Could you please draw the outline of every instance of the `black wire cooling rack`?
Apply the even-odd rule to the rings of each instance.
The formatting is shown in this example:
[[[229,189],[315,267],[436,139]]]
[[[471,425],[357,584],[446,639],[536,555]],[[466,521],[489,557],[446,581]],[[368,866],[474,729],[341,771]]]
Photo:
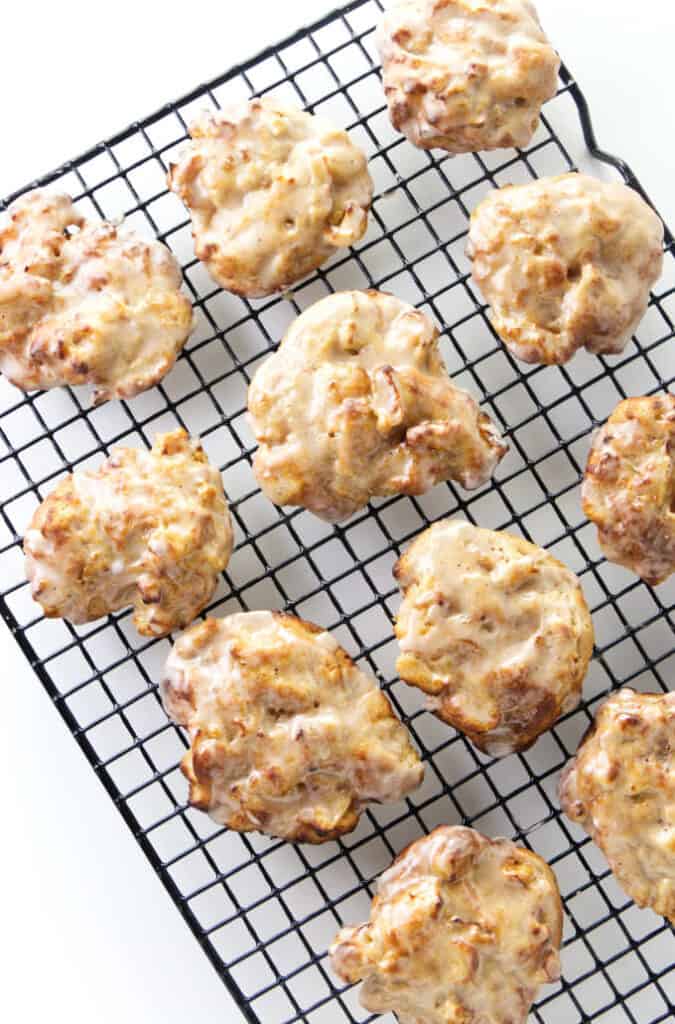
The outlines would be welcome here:
[[[634,342],[612,362],[580,354],[567,367],[527,368],[515,362],[497,339],[470,279],[465,250],[468,214],[490,188],[574,168],[591,153],[640,188],[627,164],[598,150],[581,89],[567,70],[528,151],[450,158],[417,150],[392,131],[385,109],[372,38],[381,3],[359,0],[107,140],[35,183],[70,191],[84,212],[109,218],[124,215],[137,230],[163,239],[180,258],[199,324],[176,367],[161,386],[134,400],[91,409],[87,392],[63,389],[26,396],[0,381],[0,573],[3,615],[45,688],[249,1024],[334,1024],[366,1020],[353,991],[337,986],[326,962],[326,950],[340,924],[366,919],[374,880],[406,844],[441,823],[468,823],[485,832],[513,837],[543,855],[557,872],[566,908],[562,982],[546,990],[532,1014],[538,1024],[651,1024],[672,1019],[675,980],[673,932],[662,919],[634,907],[616,885],[598,849],[558,811],[556,783],[601,698],[620,685],[664,690],[673,665],[673,584],[654,591],[603,559],[580,507],[579,483],[591,433],[622,397],[658,391],[672,384],[675,283],[672,235],[668,232],[665,274]],[[186,741],[163,713],[156,690],[170,643],[138,637],[126,612],[82,629],[41,617],[24,580],[20,538],[36,505],[68,470],[98,464],[113,444],[149,445],[154,434],[179,424],[200,436],[212,461],[220,466],[237,525],[238,545],[210,611],[284,607],[325,627],[378,676],[421,749],[427,768],[425,786],[404,803],[369,810],[351,837],[316,848],[228,832],[186,805],[186,784],[177,767]],[[476,394],[503,429],[511,448],[492,485],[470,496],[444,484],[422,498],[379,501],[345,525],[331,528],[304,511],[281,512],[261,496],[251,471],[253,439],[245,419],[246,388],[253,372],[297,314],[332,289],[382,287],[428,310],[443,327],[443,350],[451,374]],[[579,573],[596,622],[597,646],[582,705],[524,754],[493,762],[425,710],[419,692],[396,682],[391,618],[398,599],[390,571],[403,546],[431,521],[457,513],[486,527],[510,529],[544,545]],[[239,95],[272,91],[346,126],[370,157],[377,192],[369,234],[355,250],[339,257],[288,296],[249,303],[218,290],[194,256],[186,211],[165,186],[167,164],[186,138],[186,124],[196,110]]]

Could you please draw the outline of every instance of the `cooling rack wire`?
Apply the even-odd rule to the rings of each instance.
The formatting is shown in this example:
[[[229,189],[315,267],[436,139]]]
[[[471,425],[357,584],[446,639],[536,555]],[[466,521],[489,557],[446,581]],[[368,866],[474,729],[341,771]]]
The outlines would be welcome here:
[[[62,717],[249,1024],[337,1024],[371,1019],[327,969],[326,950],[339,926],[366,919],[374,880],[406,844],[442,823],[463,823],[525,843],[549,861],[558,876],[566,908],[562,981],[544,991],[531,1016],[540,1024],[652,1024],[673,1019],[675,945],[671,928],[649,911],[638,911],[617,886],[596,846],[559,813],[555,783],[604,695],[622,685],[664,691],[673,672],[673,582],[653,590],[604,560],[580,508],[579,483],[592,432],[622,398],[671,387],[675,272],[672,235],[667,231],[665,272],[635,339],[622,356],[609,361],[580,353],[568,366],[528,368],[515,362],[497,339],[470,278],[465,250],[468,214],[491,188],[588,165],[598,173],[598,160],[642,191],[627,164],[598,148],[582,92],[567,68],[529,149],[451,158],[414,149],[392,130],[385,110],[372,33],[383,7],[375,0],[358,0],[135,124],[35,183],[71,192],[83,212],[110,218],[124,215],[134,229],[167,242],[181,263],[199,324],[175,369],[160,386],[133,400],[91,409],[87,392],[62,389],[25,396],[0,380],[0,608],[14,635]],[[34,509],[65,472],[98,464],[113,444],[149,445],[155,433],[180,425],[200,437],[211,460],[221,467],[237,528],[237,548],[209,611],[221,614],[243,609],[284,608],[323,625],[381,682],[415,739],[427,766],[424,786],[404,803],[367,810],[353,835],[317,848],[228,832],[186,805],[186,785],[178,767],[186,742],[162,711],[156,690],[170,641],[139,638],[126,612],[85,628],[41,617],[24,580],[20,539]],[[342,526],[332,528],[302,510],[280,511],[263,498],[250,471],[254,442],[245,418],[246,390],[253,373],[297,314],[332,290],[384,288],[426,310],[443,326],[442,351],[454,380],[474,393],[502,428],[511,448],[491,485],[471,495],[444,484],[423,497],[380,500]],[[397,682],[391,620],[398,601],[390,570],[404,546],[430,522],[455,514],[490,528],[511,530],[545,546],[580,575],[594,618],[598,643],[581,704],[526,753],[494,762],[425,710],[418,692]],[[184,143],[192,114],[235,97],[269,92],[323,114],[345,127],[369,155],[377,192],[369,232],[355,250],[340,255],[287,296],[249,302],[221,292],[195,258],[185,209],[166,187],[166,167]]]

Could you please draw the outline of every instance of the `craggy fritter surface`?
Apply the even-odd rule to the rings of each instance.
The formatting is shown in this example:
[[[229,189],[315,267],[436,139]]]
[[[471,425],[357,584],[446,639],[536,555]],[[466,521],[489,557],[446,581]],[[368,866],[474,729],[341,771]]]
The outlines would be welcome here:
[[[233,537],[230,516],[219,471],[210,465],[201,446],[181,430],[157,436],[151,451],[117,447],[97,471],[78,471],[66,477],[37,509],[24,539],[27,574],[34,599],[40,603],[46,617],[62,617],[80,625],[133,604],[135,628],[144,636],[160,636],[188,625],[207,604],[215,590],[220,572],[226,567],[232,551]]]
[[[254,471],[265,494],[278,505],[301,505],[327,521],[345,520],[375,496],[422,494],[439,482],[451,478],[470,490],[487,482],[507,449],[490,419],[480,411],[474,399],[451,382],[438,348],[438,331],[429,317],[389,294],[353,291],[331,295],[312,306],[291,325],[280,347],[258,370],[249,390],[249,413],[259,447],[254,460]]]
[[[190,802],[224,825],[239,831],[257,830],[289,840],[316,843],[326,842],[354,829],[366,802],[397,801],[421,784],[424,770],[406,731],[373,678],[361,671],[328,633],[291,615],[258,610],[196,624],[177,641],[168,660],[161,693],[168,715],[189,730],[191,745],[181,765],[190,783]]]
[[[542,549],[508,533],[481,529],[461,520],[443,520],[423,532],[398,562],[394,571],[404,596],[395,627],[401,650],[396,667],[402,679],[430,693],[429,707],[441,718],[466,734],[480,749],[497,757],[527,748],[562,715],[577,706],[594,644],[593,623],[579,582],[574,573]]]
[[[68,195],[34,191],[18,199],[9,209],[0,228],[0,370],[15,385],[24,390],[45,389],[57,386],[91,384],[95,386],[94,405],[112,398],[130,398],[155,385],[169,372],[193,327],[192,303],[181,292],[181,271],[169,250],[157,241],[145,241],[129,230],[106,222],[88,221],[78,213]]]
[[[596,354],[621,354],[646,312],[650,290],[660,276],[663,263],[663,226],[657,215],[635,191],[620,183],[605,183],[586,175],[571,173],[492,191],[472,213],[468,252],[473,261],[473,278],[491,308],[494,327],[514,356],[528,363],[563,364],[583,347]]]
[[[537,128],[542,105],[556,94],[560,60],[542,30],[534,5],[527,0],[403,0],[385,13],[376,38],[383,66],[383,80],[393,125],[415,145],[428,149],[439,147],[453,153],[476,152],[529,144]]]
[[[365,156],[345,132],[338,130],[328,121],[267,97],[201,115],[189,128],[192,140],[177,163],[170,166],[169,187],[179,195],[191,213],[196,255],[204,262],[214,279],[231,292],[246,296],[264,296],[286,289],[322,265],[339,248],[355,244],[366,231],[373,188]]]
[[[559,952],[562,929],[562,908],[557,882],[549,866],[537,855],[505,839],[490,840],[470,828],[441,827],[409,846],[380,878],[368,923],[340,931],[330,951],[333,969],[349,984],[364,980],[360,999],[366,1010],[378,1013],[393,1011],[401,1024],[524,1024],[540,985],[557,980],[560,974]]]
[[[597,525],[599,542],[607,558],[633,571],[653,587],[663,582],[675,571],[675,396],[667,393],[654,396],[631,398],[620,403],[593,440],[582,489],[583,508],[586,516]]]
[[[603,852],[618,882],[639,907],[647,907],[675,922],[675,693],[661,694],[641,693],[625,688],[610,696],[597,712],[594,723],[581,744],[576,756],[564,771],[560,786],[560,802],[567,816],[586,830]]]

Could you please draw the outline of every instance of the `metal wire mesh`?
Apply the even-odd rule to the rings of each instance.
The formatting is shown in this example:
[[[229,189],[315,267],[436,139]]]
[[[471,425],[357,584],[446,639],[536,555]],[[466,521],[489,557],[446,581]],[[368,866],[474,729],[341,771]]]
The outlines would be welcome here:
[[[360,0],[140,122],[38,182],[71,192],[84,213],[125,217],[138,231],[165,240],[181,261],[199,325],[175,369],[161,386],[138,398],[91,410],[85,388],[24,395],[0,381],[0,573],[3,615],[63,717],[194,933],[251,1023],[365,1021],[354,991],[337,986],[326,965],[326,949],[340,925],[367,917],[373,881],[406,844],[441,823],[463,823],[525,843],[550,861],[558,876],[566,907],[564,980],[545,991],[532,1016],[540,1024],[581,1022],[651,1024],[672,1019],[675,980],[673,931],[659,917],[635,908],[616,885],[598,849],[559,813],[555,791],[558,773],[575,749],[599,700],[618,685],[664,690],[673,667],[673,583],[652,591],[625,571],[605,563],[580,509],[579,482],[592,431],[622,397],[656,391],[671,385],[675,271],[670,233],[665,273],[634,342],[612,362],[582,354],[566,367],[526,368],[514,362],[493,333],[464,256],[468,213],[490,188],[572,168],[588,157],[581,131],[572,133],[570,112],[578,107],[587,143],[639,188],[627,166],[597,151],[583,96],[567,70],[528,151],[451,158],[417,151],[392,131],[384,106],[372,39],[381,3]],[[212,461],[220,466],[237,525],[237,548],[210,611],[283,607],[325,626],[380,679],[422,751],[427,767],[425,786],[404,803],[369,810],[352,836],[316,849],[228,832],[186,806],[186,785],[178,769],[186,739],[165,717],[156,690],[170,642],[140,639],[125,612],[85,628],[42,619],[23,578],[21,535],[36,505],[68,470],[97,465],[113,444],[149,445],[155,433],[180,424],[200,436]],[[262,497],[251,472],[253,439],[245,419],[246,388],[252,374],[297,314],[329,291],[357,287],[385,288],[429,311],[443,326],[443,354],[456,381],[478,395],[512,445],[492,485],[470,496],[447,484],[420,498],[377,501],[342,527],[330,527],[302,511],[281,512]],[[511,530],[544,545],[579,573],[594,616],[598,645],[581,704],[528,752],[495,763],[422,708],[421,694],[395,680],[391,618],[398,600],[390,569],[406,543],[431,521],[457,513],[484,526]],[[194,258],[186,210],[165,187],[166,165],[185,139],[191,113],[237,95],[272,91],[346,126],[370,157],[377,193],[369,233],[355,251],[341,255],[288,296],[249,303],[221,292]]]

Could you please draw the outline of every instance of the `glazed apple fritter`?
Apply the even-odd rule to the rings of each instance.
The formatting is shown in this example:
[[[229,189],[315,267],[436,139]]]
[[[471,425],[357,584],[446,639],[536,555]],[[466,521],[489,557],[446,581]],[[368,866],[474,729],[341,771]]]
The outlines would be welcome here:
[[[266,97],[201,115],[190,127],[191,141],[181,158],[169,168],[169,187],[181,197],[191,214],[196,252],[216,281],[232,293],[252,297],[283,291],[319,267],[339,249],[356,243],[366,231],[373,190],[365,156],[344,131],[337,130],[329,121]]]
[[[542,105],[556,94],[560,60],[542,30],[534,5],[527,0],[402,0],[386,11],[376,37],[383,66],[383,81],[392,123],[416,146],[428,149],[439,147],[455,154],[529,145],[538,126]]]
[[[566,364],[582,346],[596,354],[618,354],[623,351],[647,310],[650,291],[662,270],[664,229],[657,215],[634,190],[620,183],[605,183],[587,175],[572,173],[492,191],[472,213],[469,239],[474,281],[491,307],[494,328],[515,357],[528,363]]]
[[[527,748],[562,715],[577,706],[594,644],[592,620],[579,582],[574,573],[538,546],[507,533],[481,529],[461,520],[444,520],[423,531],[395,566],[395,573],[404,595],[395,626],[401,652],[396,666],[402,679],[429,693],[429,706],[440,718],[464,732],[479,749],[498,757]]]
[[[407,732],[373,678],[360,670],[327,631],[289,615],[265,610],[209,619],[192,627],[176,642],[168,661],[161,693],[169,716],[189,731],[191,745],[181,765],[190,783],[190,802],[224,825],[239,831],[257,830],[289,840],[319,844],[355,829],[366,803],[397,801],[420,785],[424,770]]]
[[[65,478],[37,509],[24,539],[27,573],[34,599],[40,603],[46,617],[62,617],[80,625],[133,604],[134,624],[143,636],[159,636],[188,625],[206,605],[215,591],[219,575],[229,562],[233,541],[231,520],[219,471],[210,465],[201,446],[181,430],[157,436],[151,451],[117,447],[98,470],[77,471]]]
[[[429,316],[385,293],[352,291],[331,295],[309,308],[290,327],[278,351],[259,368],[249,389],[249,413],[259,447],[254,459],[254,471],[265,494],[278,505],[301,505],[331,523],[346,519],[375,496],[424,493],[441,481],[453,479],[469,490],[487,483],[507,448],[491,420],[479,408],[472,396],[455,386],[448,375],[439,350],[437,329]]]
[[[94,405],[113,398],[131,398],[158,383],[172,368],[194,325],[191,303],[181,291],[181,272],[171,252],[162,243],[142,239],[124,226],[86,220],[75,208],[67,195],[36,191],[21,197],[9,208],[4,225],[0,227],[0,370],[15,385],[24,390],[45,389],[57,386],[91,384],[95,385]]]
[[[618,882],[639,907],[649,907],[675,924],[675,693],[642,693],[624,688],[609,697],[596,713],[594,722],[562,777],[560,787],[560,801],[566,815],[585,829],[604,853]]]
[[[368,923],[341,930],[330,950],[333,970],[348,983],[363,982],[360,999],[366,1010],[376,1013],[394,1012],[401,1024],[524,1024],[540,986],[559,979],[562,911],[559,889],[553,872],[539,856],[505,839],[489,840],[473,829],[443,826],[408,847],[380,878]]]
[[[675,571],[675,396],[666,393],[648,397],[630,398],[620,403],[593,440],[582,487],[583,511],[597,527],[599,542],[607,558],[631,570],[652,586],[662,583]]]

